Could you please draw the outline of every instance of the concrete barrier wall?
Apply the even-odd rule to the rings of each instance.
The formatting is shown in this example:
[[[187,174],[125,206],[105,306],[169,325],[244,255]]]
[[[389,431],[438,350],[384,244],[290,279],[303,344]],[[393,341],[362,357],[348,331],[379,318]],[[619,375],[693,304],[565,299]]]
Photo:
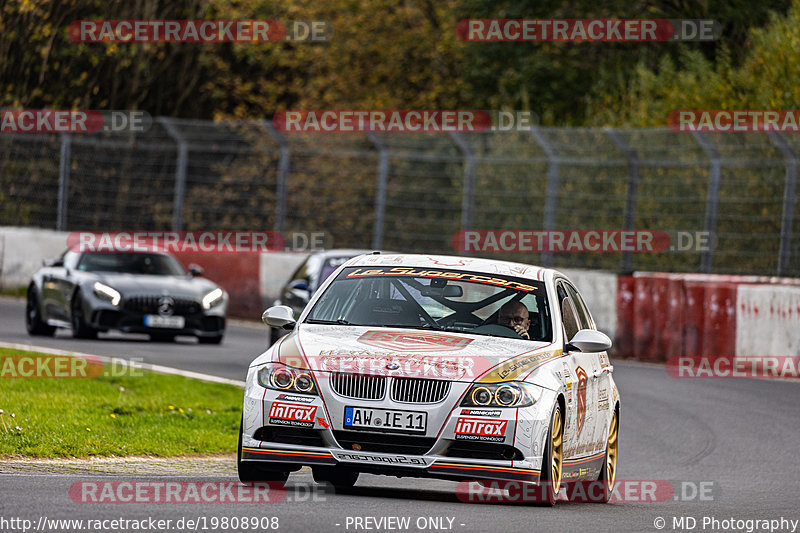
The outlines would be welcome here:
[[[738,288],[736,307],[736,314],[738,327],[736,333],[736,356],[746,356],[774,355],[781,356],[800,356],[800,286],[772,285],[744,285]]]
[[[68,233],[35,228],[0,227],[0,289],[13,289],[27,285],[30,281],[31,277],[42,265],[42,260],[58,258],[67,248],[66,240]]]
[[[686,355],[733,355],[735,351],[736,331],[736,303],[737,279],[731,276],[695,275],[656,273],[636,273],[631,276],[620,276],[619,285],[618,311],[620,326],[616,344],[619,355],[650,361],[664,361],[673,356]]]

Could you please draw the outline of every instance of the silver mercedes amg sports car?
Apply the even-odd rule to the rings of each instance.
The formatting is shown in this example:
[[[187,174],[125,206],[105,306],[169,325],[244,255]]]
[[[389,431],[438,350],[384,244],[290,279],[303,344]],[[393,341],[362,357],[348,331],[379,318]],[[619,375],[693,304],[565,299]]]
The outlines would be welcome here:
[[[99,331],[118,330],[125,332],[148,333],[153,340],[170,341],[178,335],[196,336],[201,343],[220,344],[224,335],[228,295],[224,290],[211,281],[200,277],[202,270],[192,265],[188,274],[174,256],[159,252],[80,252],[68,250],[59,259],[49,262],[33,276],[27,291],[26,326],[30,335],[53,335],[57,327],[71,327],[73,335],[78,338],[96,338]]]

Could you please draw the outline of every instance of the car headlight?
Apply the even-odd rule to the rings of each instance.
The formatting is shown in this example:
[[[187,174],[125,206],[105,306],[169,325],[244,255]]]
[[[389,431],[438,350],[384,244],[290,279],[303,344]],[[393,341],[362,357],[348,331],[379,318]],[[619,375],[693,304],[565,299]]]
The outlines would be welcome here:
[[[512,407],[516,408],[529,406],[534,404],[538,397],[537,387],[526,383],[516,382],[505,382],[494,384],[476,384],[471,387],[461,404],[462,407]]]
[[[291,368],[281,364],[267,364],[258,371],[257,376],[260,385],[267,388],[287,392],[316,395],[318,394],[314,380],[309,371]]]
[[[223,292],[221,288],[217,288],[206,294],[202,299],[202,304],[203,308],[207,310],[209,309],[221,301],[223,296]]]
[[[93,287],[94,293],[98,298],[108,301],[115,306],[119,304],[121,299],[121,294],[110,286],[104,284],[96,281]]]

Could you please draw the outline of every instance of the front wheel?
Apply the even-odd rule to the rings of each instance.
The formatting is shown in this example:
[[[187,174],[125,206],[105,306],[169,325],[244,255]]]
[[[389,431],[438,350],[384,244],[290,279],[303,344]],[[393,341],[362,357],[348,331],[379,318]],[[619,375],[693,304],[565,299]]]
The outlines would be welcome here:
[[[241,458],[242,456],[242,445],[243,423],[240,422],[237,462],[238,477],[242,483],[251,483],[273,481],[284,483],[288,480],[289,475],[289,471],[278,470],[266,467],[256,462],[243,462]]]
[[[82,297],[80,291],[76,291],[72,298],[71,307],[71,314],[72,334],[74,338],[87,339],[97,339],[97,330],[88,325],[85,320],[82,303]]]
[[[561,484],[563,464],[563,422],[560,405],[557,403],[551,416],[550,429],[549,429],[541,468],[540,481],[542,492],[542,504],[551,506],[555,505],[556,500]]]
[[[198,344],[219,344],[222,342],[223,336],[222,334],[214,336],[208,337],[198,337]]]
[[[26,312],[25,316],[26,320],[26,328],[29,334],[33,336],[54,336],[56,328],[45,323],[43,319],[35,289],[32,285],[28,290],[27,295]]]

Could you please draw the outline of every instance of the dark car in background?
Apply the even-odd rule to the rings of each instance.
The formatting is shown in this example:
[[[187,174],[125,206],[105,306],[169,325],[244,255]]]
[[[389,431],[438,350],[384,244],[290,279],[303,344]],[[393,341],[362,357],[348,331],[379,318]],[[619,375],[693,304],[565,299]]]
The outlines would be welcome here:
[[[362,254],[371,253],[371,250],[348,249],[334,249],[313,253],[308,256],[292,275],[289,282],[282,288],[280,297],[272,305],[285,305],[291,307],[295,316],[299,316],[314,293],[327,278],[341,265],[351,258]],[[273,343],[280,337],[289,332],[275,328],[271,328],[271,339]]]
[[[27,291],[26,326],[30,335],[53,335],[57,327],[70,327],[75,338],[96,338],[98,333],[114,330],[130,333],[148,333],[152,340],[170,341],[179,335],[195,336],[201,344],[219,344],[224,336],[228,297],[227,293],[212,281],[199,277],[203,270],[193,264],[188,271],[170,254],[159,252],[79,252],[67,250],[60,258],[46,263],[44,267],[35,273]]]

